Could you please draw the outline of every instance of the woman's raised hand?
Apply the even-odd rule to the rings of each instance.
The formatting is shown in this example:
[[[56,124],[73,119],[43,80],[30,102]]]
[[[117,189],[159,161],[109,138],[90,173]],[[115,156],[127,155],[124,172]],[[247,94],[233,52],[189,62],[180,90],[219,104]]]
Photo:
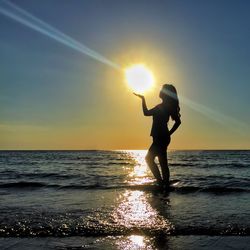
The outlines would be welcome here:
[[[144,99],[144,96],[136,93],[133,93],[134,95],[142,99]]]

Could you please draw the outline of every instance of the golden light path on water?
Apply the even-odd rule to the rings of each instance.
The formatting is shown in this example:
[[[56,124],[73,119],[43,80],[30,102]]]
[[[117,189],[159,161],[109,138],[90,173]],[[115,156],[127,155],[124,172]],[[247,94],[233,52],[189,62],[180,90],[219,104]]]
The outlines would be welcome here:
[[[111,214],[112,221],[121,227],[135,231],[135,233],[135,234],[130,235],[125,239],[117,242],[118,246],[118,249],[150,249],[148,239],[144,236],[143,232],[149,232],[161,230],[165,231],[166,233],[173,228],[173,226],[161,211],[165,209],[166,214],[169,206],[169,199],[166,197],[163,199],[150,192],[146,192],[141,190],[131,190],[125,189],[116,199],[117,205]],[[140,185],[152,182],[152,179],[148,178],[148,169],[145,163],[145,157],[146,151],[142,150],[134,151],[126,151],[131,160],[135,160],[135,166],[130,171],[129,176],[132,177],[131,185]],[[137,235],[136,232],[141,232]]]
[[[155,249],[151,247],[151,244],[148,239],[141,235],[131,235],[116,242],[117,248],[121,250],[129,250],[146,249]]]
[[[130,173],[129,174],[130,179],[128,179],[128,183],[132,185],[146,184],[152,182],[152,178],[149,178],[148,175],[149,170],[146,164],[145,160],[146,150],[133,150],[129,151],[128,149],[127,153],[129,158],[133,159],[135,161],[135,165],[133,169],[129,169]]]

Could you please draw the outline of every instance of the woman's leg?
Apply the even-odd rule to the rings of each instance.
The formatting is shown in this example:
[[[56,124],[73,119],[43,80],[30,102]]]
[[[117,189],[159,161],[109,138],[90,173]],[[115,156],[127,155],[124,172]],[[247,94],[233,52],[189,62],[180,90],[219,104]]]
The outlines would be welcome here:
[[[148,165],[151,171],[159,184],[161,185],[163,181],[158,167],[154,160],[156,155],[154,151],[154,148],[153,143],[149,150],[145,158]]]
[[[170,173],[168,165],[167,152],[167,148],[170,143],[171,139],[170,136],[166,138],[164,138],[161,142],[161,146],[160,148],[158,157],[162,173],[163,179],[163,184],[167,186],[168,187],[170,183]]]
[[[170,174],[168,166],[167,154],[166,152],[162,152],[158,157],[162,172],[163,180],[164,185],[169,186],[169,182]]]

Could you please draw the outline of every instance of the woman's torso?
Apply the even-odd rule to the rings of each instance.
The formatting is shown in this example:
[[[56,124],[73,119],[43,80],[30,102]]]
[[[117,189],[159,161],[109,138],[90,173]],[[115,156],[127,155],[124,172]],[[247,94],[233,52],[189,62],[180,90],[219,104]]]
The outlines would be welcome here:
[[[160,138],[159,139],[169,138],[170,137],[168,128],[167,124],[169,120],[170,113],[167,107],[162,104],[159,104],[154,108],[153,121],[151,132],[150,136],[151,135],[154,139]]]

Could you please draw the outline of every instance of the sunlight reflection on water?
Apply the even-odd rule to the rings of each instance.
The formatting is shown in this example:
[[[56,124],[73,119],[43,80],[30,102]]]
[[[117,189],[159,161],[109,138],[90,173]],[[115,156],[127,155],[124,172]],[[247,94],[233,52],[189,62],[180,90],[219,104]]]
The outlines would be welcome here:
[[[134,229],[138,228],[143,229],[148,229],[153,230],[164,229],[169,230],[171,227],[171,225],[167,219],[162,216],[156,208],[157,202],[153,200],[151,196],[150,197],[143,191],[134,191],[128,190],[121,194],[118,198],[118,202],[117,206],[112,213],[111,217],[112,217],[114,222],[120,226],[127,228]],[[154,204],[151,205],[152,200]]]
[[[150,249],[151,244],[148,237],[150,235],[156,235],[159,233],[169,234],[174,228],[173,224],[169,221],[169,198],[160,193],[154,193],[141,190],[133,190],[124,188],[124,189],[116,193],[115,202],[112,210],[108,213],[106,218],[102,217],[103,213],[97,214],[96,213],[95,218],[91,218],[90,223],[95,222],[96,220],[106,228],[108,228],[116,233],[121,232],[126,233],[127,236],[117,242],[117,249]],[[143,185],[147,186],[150,182],[152,184],[154,180],[145,162],[145,157],[146,151],[142,150],[134,151],[135,150],[123,152],[131,163],[129,167],[126,167],[126,182],[133,186],[139,185],[143,187]]]
[[[146,237],[139,235],[131,235],[123,239],[116,242],[118,249],[127,250],[145,249],[153,249],[150,245],[149,239],[146,238]]]
[[[115,216],[116,221],[119,221],[118,224],[123,224],[127,227],[129,227],[143,225],[151,220],[149,219],[156,217],[156,213],[148,203],[145,196],[143,191],[126,191],[124,192],[122,201],[117,208],[115,212]]]
[[[159,196],[143,191],[137,191],[127,190],[117,198],[117,204],[112,213],[111,214],[112,221],[117,225],[122,228],[126,228],[131,234],[124,238],[116,241],[117,249],[123,249],[127,250],[136,249],[155,249],[152,244],[151,239],[147,236],[151,235],[163,234],[161,233],[167,234],[174,229],[173,224],[169,221],[167,216],[169,208],[169,199],[165,197]]]
[[[131,241],[132,242],[136,245],[140,247],[141,247],[145,246],[144,241],[144,237],[139,235],[131,235],[129,238]]]
[[[130,151],[126,151],[126,154],[127,152],[129,158],[135,162],[135,165],[133,169],[130,169],[129,177],[130,177],[127,182],[127,183],[135,185],[151,183],[155,180],[151,177],[149,177],[149,175],[151,176],[151,174],[149,170],[145,161],[145,156],[147,152],[146,150],[132,150]]]

